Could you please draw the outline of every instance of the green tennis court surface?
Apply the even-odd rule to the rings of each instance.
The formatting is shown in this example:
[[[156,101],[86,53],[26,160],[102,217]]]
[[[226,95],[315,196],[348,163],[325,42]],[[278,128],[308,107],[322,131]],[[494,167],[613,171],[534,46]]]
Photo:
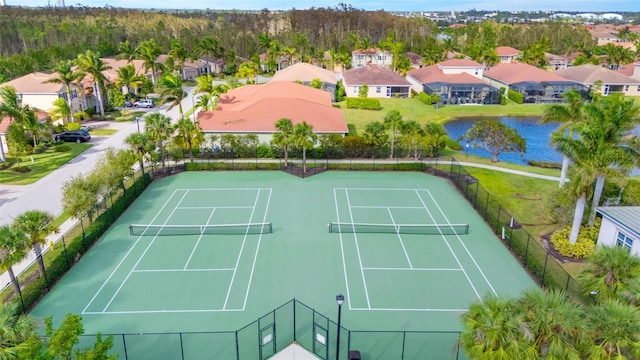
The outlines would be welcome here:
[[[58,322],[69,312],[83,315],[86,333],[140,334],[157,333],[157,340],[132,346],[148,357],[152,350],[164,355],[177,351],[166,348],[181,345],[162,337],[161,333],[235,331],[294,297],[336,321],[335,294],[345,294],[341,325],[351,330],[397,330],[460,331],[459,315],[472,301],[489,293],[516,295],[535,284],[463,198],[443,179],[419,173],[328,172],[304,179],[277,172],[214,172],[209,173],[185,173],[155,181],[69,273],[31,313],[38,317],[53,315]],[[202,334],[206,354],[189,354],[195,358],[235,358],[235,348],[221,353],[212,337]],[[117,338],[114,350],[122,347]],[[197,336],[192,335],[189,341],[198,342]]]

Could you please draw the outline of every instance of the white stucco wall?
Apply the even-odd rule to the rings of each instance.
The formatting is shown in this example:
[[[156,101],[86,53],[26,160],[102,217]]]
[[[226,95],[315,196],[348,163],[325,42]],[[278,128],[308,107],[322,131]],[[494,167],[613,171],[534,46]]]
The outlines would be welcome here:
[[[617,234],[619,231],[625,234],[629,238],[633,239],[633,244],[631,250],[631,254],[636,256],[640,256],[640,239],[636,237],[630,232],[621,227],[618,227],[616,224],[605,217],[603,217],[598,238],[598,246],[616,246],[617,242],[616,241]]]
[[[40,109],[41,110],[46,111],[50,110],[53,106],[53,102],[59,97],[58,94],[22,94],[22,105],[28,105],[32,108]]]

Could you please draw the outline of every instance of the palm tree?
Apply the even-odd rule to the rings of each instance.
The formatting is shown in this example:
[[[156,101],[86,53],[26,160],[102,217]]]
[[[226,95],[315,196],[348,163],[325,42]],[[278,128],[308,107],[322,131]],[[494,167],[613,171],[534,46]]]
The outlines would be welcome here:
[[[636,359],[640,358],[640,310],[636,307],[632,305],[623,303],[618,300],[609,299],[592,306],[586,314],[586,320],[589,326],[593,343],[589,350],[588,359],[598,360],[613,359]]]
[[[12,226],[18,231],[21,231],[27,234],[29,238],[29,245],[33,248],[40,270],[41,275],[45,277],[45,271],[44,262],[41,253],[41,247],[46,241],[46,237],[53,232],[58,232],[58,228],[53,224],[54,216],[44,211],[36,210],[29,210],[17,216],[14,221]]]
[[[589,256],[586,268],[579,274],[577,279],[582,287],[587,291],[597,294],[597,300],[615,299],[618,298],[632,286],[632,280],[640,278],[640,258],[631,255],[628,249],[620,246],[616,246],[610,247],[604,246],[598,248]]]
[[[29,239],[24,232],[6,225],[0,227],[0,269],[7,272],[14,287],[16,294],[20,293],[19,285],[13,271],[12,267],[23,260],[27,253],[29,246]]]
[[[583,113],[584,102],[580,94],[577,90],[573,89],[564,93],[564,97],[566,100],[566,104],[554,104],[545,110],[544,116],[541,121],[543,123],[556,122],[560,122],[557,132],[561,135],[568,131],[568,137],[573,139],[573,127],[578,123],[585,121],[585,117]],[[566,176],[569,164],[569,157],[563,153],[562,169],[559,183],[559,187],[563,187],[566,181]]]
[[[197,83],[196,87],[194,91],[196,94],[200,93],[204,93],[211,94],[213,90],[213,77],[209,74],[205,74],[207,75],[203,75],[196,78],[196,83]]]
[[[195,57],[200,58],[204,57],[208,67],[209,64],[209,59],[218,59],[224,57],[224,49],[220,45],[217,39],[211,36],[204,36],[196,45],[194,51]]]
[[[85,73],[90,75],[94,84],[94,88],[98,104],[98,111],[102,117],[104,115],[104,85],[106,78],[103,72],[112,68],[104,64],[104,62],[99,58],[99,54],[95,53],[88,49],[84,54],[79,54],[77,58],[77,65],[81,72]]]
[[[277,131],[273,136],[272,143],[277,146],[282,148],[284,151],[284,166],[286,167],[288,164],[288,153],[291,145],[293,133],[294,128],[291,120],[286,118],[281,118],[276,122],[275,127]]]
[[[161,53],[161,49],[156,43],[154,39],[150,39],[150,40],[140,43],[138,55],[143,62],[144,69],[148,72],[150,71],[152,78],[152,82],[155,87],[156,81],[155,75],[158,68],[160,64],[157,63],[157,59]]]
[[[193,162],[193,148],[201,145],[205,140],[204,135],[202,131],[197,122],[193,122],[186,118],[182,118],[176,123],[175,129],[177,132],[173,139],[174,143],[183,149],[189,151],[190,162]]]
[[[166,168],[165,163],[164,142],[169,139],[173,131],[173,127],[171,124],[171,119],[164,115],[158,113],[154,113],[147,116],[145,120],[145,131],[160,150],[161,161],[163,170]]]
[[[115,58],[118,59],[122,59],[126,60],[129,65],[133,60],[137,58],[139,51],[139,49],[132,46],[130,42],[127,40],[119,43],[118,48],[119,53],[117,54]]]
[[[131,64],[118,68],[117,73],[117,77],[114,81],[114,83],[121,91],[125,88],[127,88],[127,94],[130,86],[134,89],[134,94],[138,94],[140,86],[144,83],[144,76],[136,73],[135,67]]]
[[[19,122],[22,120],[22,105],[16,92],[15,88],[11,86],[4,86],[0,88],[0,118],[6,115],[10,118],[10,123],[13,123],[14,121]]]
[[[184,63],[189,56],[188,52],[184,46],[179,40],[175,39],[170,39],[170,50],[168,54],[170,58],[174,61],[175,66],[174,66],[176,70],[182,74],[183,70]]]
[[[0,304],[0,329],[2,329],[2,342],[0,342],[0,358],[5,359],[20,359],[18,355],[21,351],[26,349],[30,346],[28,341],[34,334],[36,325],[34,320],[30,316],[17,313],[17,304],[9,302]]]
[[[296,124],[293,128],[291,139],[292,145],[298,148],[302,148],[303,152],[303,173],[306,173],[306,153],[307,149],[312,149],[317,138],[317,135],[313,131],[313,126],[309,124],[305,121]]]
[[[381,148],[387,144],[389,137],[386,131],[385,125],[381,122],[377,121],[374,121],[367,124],[365,128],[364,135],[364,140],[366,144],[370,146],[372,150],[372,157],[376,157],[376,150]]]
[[[84,75],[82,72],[74,71],[73,68],[73,61],[60,61],[55,68],[55,72],[58,76],[45,81],[45,83],[53,83],[66,85],[65,86],[67,97],[66,101],[69,109],[72,109],[72,102],[71,85],[81,80]],[[70,123],[73,121],[70,113],[67,118]],[[64,123],[67,124],[67,119],[63,119]]]
[[[132,133],[125,139],[125,143],[133,150],[136,157],[139,162],[140,168],[144,175],[144,159],[147,155],[153,151],[154,145],[151,139],[148,134],[144,133]]]
[[[218,84],[214,86],[213,87],[210,94],[212,103],[211,106],[212,106],[211,110],[216,110],[217,106],[218,101],[219,103],[220,97],[221,95],[227,92],[230,88],[228,85],[224,84]]]
[[[400,125],[401,125],[403,121],[402,116],[398,110],[392,110],[387,113],[384,119],[384,124],[387,129],[391,130],[391,147],[390,158],[394,158],[394,151],[396,135],[400,129]]]
[[[212,99],[210,95],[208,94],[204,94],[199,96],[195,104],[195,108],[194,111],[196,111],[196,109],[201,109],[205,111],[211,110],[210,109],[211,104],[212,106]]]
[[[176,73],[167,74],[160,78],[158,83],[160,90],[160,95],[161,99],[160,104],[169,104],[169,109],[171,109],[177,105],[178,105],[181,117],[184,117],[181,101],[186,98],[187,94],[182,87],[182,80],[180,74]]]
[[[30,131],[33,138],[33,153],[37,145],[40,134],[45,133],[48,127],[45,123],[41,123],[38,118],[35,112],[28,107],[24,111],[24,116],[22,124],[25,130]]]
[[[71,108],[70,108],[68,103],[65,99],[61,98],[57,98],[53,103],[53,107],[49,111],[52,120],[56,121],[58,120],[62,120],[66,123],[67,119],[71,118],[73,120]]]
[[[564,292],[557,290],[546,290],[535,288],[524,292],[522,296],[518,301],[516,312],[523,315],[523,324],[521,328],[530,346],[537,351],[535,358],[548,359],[569,359],[580,360],[583,347],[587,340],[587,333],[583,308],[579,305],[573,303]]]
[[[259,48],[266,52],[270,45],[272,40],[269,36],[267,32],[263,32],[258,35],[257,40],[258,38],[258,44]]]
[[[515,316],[513,310],[518,304],[512,299],[489,295],[472,303],[467,312],[462,315],[463,330],[460,336],[460,344],[469,358],[479,360],[504,360],[533,358],[530,350],[527,349],[527,345],[521,334],[521,323],[519,317]]]
[[[253,63],[249,63],[245,62],[240,65],[236,74],[236,77],[240,78],[244,78],[247,79],[247,83],[254,82],[255,84],[255,78],[257,73],[257,69],[255,68]]]

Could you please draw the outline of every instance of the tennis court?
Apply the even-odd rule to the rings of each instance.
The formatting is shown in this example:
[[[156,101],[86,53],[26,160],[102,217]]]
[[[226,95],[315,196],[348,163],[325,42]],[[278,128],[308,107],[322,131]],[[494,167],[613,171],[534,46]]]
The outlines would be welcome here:
[[[86,333],[156,334],[153,342],[127,340],[128,358],[147,358],[151,354],[180,358],[181,340],[162,336],[168,332],[219,332],[239,329],[294,297],[334,320],[337,316],[335,294],[345,294],[341,325],[355,331],[377,330],[456,331],[460,329],[459,315],[472,301],[489,293],[516,295],[535,284],[463,198],[443,179],[419,173],[327,172],[303,180],[280,172],[213,172],[208,173],[185,173],[155,181],[121,217],[95,246],[45,298],[32,313],[39,317],[52,315],[59,322],[68,312],[82,314]],[[201,338],[191,337],[192,346],[188,358],[236,358],[222,336],[202,334]],[[123,348],[116,338],[115,350]]]

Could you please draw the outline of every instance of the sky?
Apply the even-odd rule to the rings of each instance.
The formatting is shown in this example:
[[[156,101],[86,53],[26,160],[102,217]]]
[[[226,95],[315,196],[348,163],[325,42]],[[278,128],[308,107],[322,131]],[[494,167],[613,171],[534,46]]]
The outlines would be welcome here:
[[[65,5],[97,7],[111,6],[129,8],[156,8],[171,9],[179,7],[183,9],[224,9],[257,10],[266,8],[272,10],[306,9],[312,7],[334,7],[339,3],[346,3],[358,9],[371,10],[383,9],[389,11],[464,11],[472,9],[481,10],[531,11],[565,11],[598,12],[632,11],[640,12],[640,0],[539,0],[535,1],[525,0],[501,0],[485,1],[451,0],[447,1],[437,0],[362,0],[350,2],[343,0],[298,0],[294,1],[276,0],[246,0],[237,2],[225,0],[182,0],[178,1],[156,0],[65,0]],[[39,6],[56,5],[57,0],[5,0],[7,5],[20,6]]]

